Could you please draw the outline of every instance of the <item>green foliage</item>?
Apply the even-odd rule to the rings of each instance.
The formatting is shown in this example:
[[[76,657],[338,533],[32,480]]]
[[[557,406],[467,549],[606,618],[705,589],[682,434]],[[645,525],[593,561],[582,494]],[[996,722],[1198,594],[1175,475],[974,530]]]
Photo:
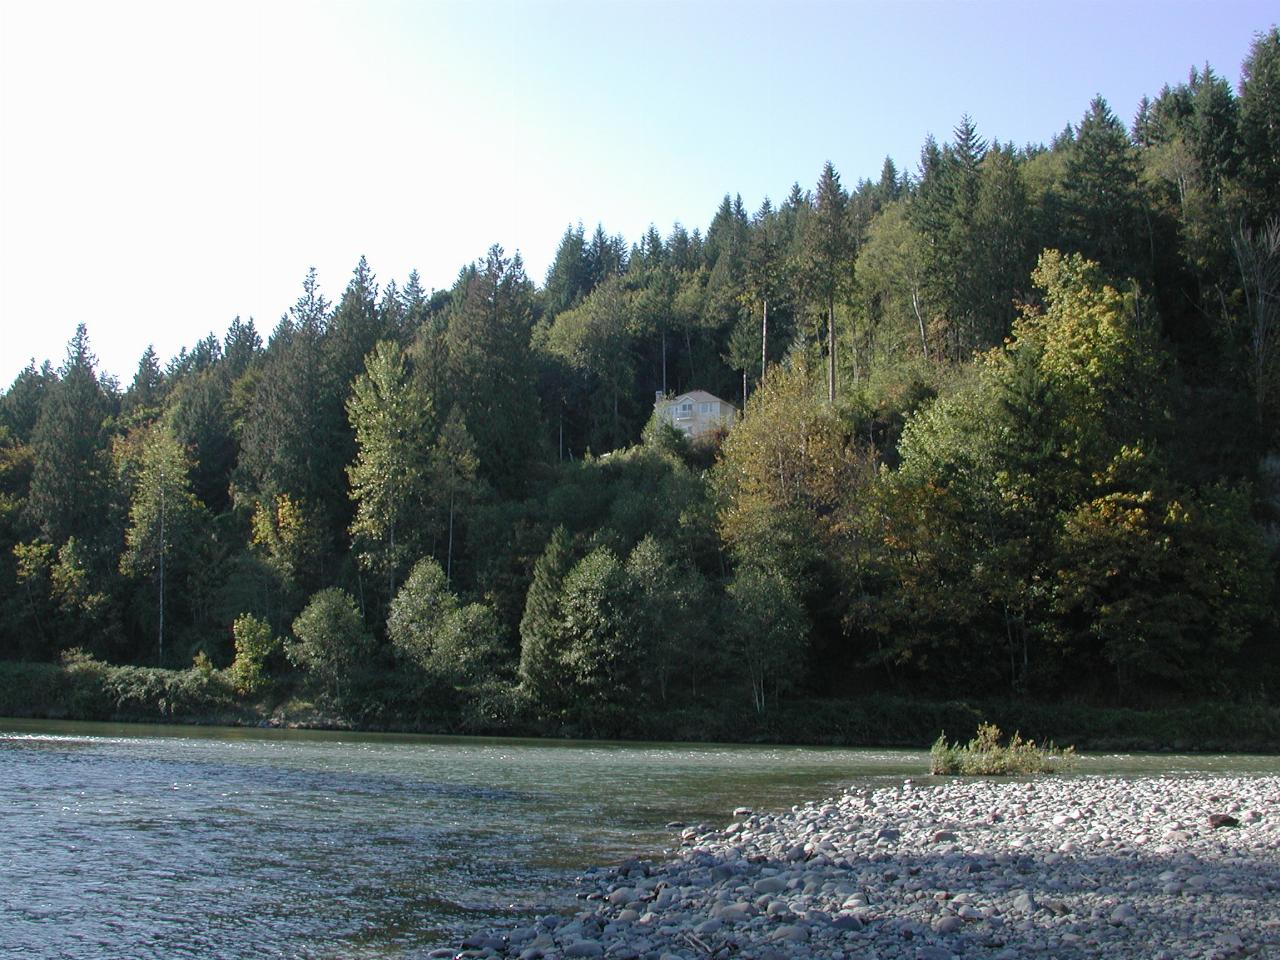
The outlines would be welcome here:
[[[394,342],[380,341],[366,359],[364,372],[355,378],[347,405],[348,416],[356,436],[357,458],[346,470],[357,512],[350,529],[361,566],[385,578],[390,595],[404,565],[423,551],[421,517],[428,500],[430,477],[430,445],[434,425],[430,398],[420,394],[409,374],[403,350]]]
[[[910,176],[887,157],[878,178],[841,181],[833,166],[753,216],[727,191],[704,230],[650,227],[632,248],[602,227],[568,229],[541,291],[499,247],[462,270],[452,289],[427,292],[416,274],[381,286],[363,258],[334,306],[313,270],[265,349],[251,321],[204,338],[166,363],[149,349],[127,390],[99,373],[81,326],[59,371],[30,364],[0,397],[0,655],[47,658],[76,645],[114,662],[151,662],[163,616],[170,661],[236,658],[223,683],[251,697],[271,638],[298,623],[290,648],[307,677],[273,676],[287,704],[290,682],[311,679],[328,692],[325,722],[614,733],[744,731],[760,736],[823,736],[823,726],[791,712],[793,698],[898,691],[1160,704],[1208,696],[1274,697],[1280,674],[1273,634],[1280,489],[1273,472],[1280,400],[1275,140],[1280,39],[1274,28],[1255,37],[1238,90],[1207,65],[1142,103],[1130,135],[1101,98],[1047,146],[992,143],[964,116],[945,144],[928,139]],[[215,683],[200,670],[116,675],[104,659],[57,680],[102,716],[124,699],[152,717],[175,684]],[[694,446],[650,416],[654,393],[704,389],[745,408],[726,437]],[[841,737],[886,730],[864,708],[818,710]],[[390,675],[363,623],[384,629],[402,669]],[[435,558],[411,584],[403,580],[419,558]],[[520,638],[519,684],[508,674]]]
[[[561,638],[557,625],[561,615],[560,599],[564,579],[572,565],[571,538],[565,526],[558,526],[553,532],[542,554],[534,566],[532,582],[528,589],[523,615],[520,622],[521,651],[519,671],[521,684],[536,701],[552,703],[561,695],[565,678],[561,665]]]
[[[333,695],[340,698],[344,687],[356,672],[366,666],[366,660],[372,649],[372,639],[366,631],[357,606],[349,594],[339,588],[327,588],[316,593],[292,624],[293,641],[286,643],[285,650],[290,662],[303,669],[320,683]]]
[[[95,371],[96,357],[91,353],[86,328],[82,323],[68,346],[67,358],[55,381],[47,386],[31,436],[34,461],[26,508],[31,521],[47,541],[60,544],[72,536],[87,544],[96,544],[108,534],[110,527],[102,521],[107,512],[109,467],[106,421],[113,406]]]
[[[234,659],[228,671],[228,677],[236,693],[241,697],[252,698],[267,688],[269,681],[265,673],[265,664],[268,657],[281,647],[281,641],[274,634],[267,622],[251,614],[244,614],[236,618],[233,625],[234,649]]]
[[[495,672],[501,649],[501,629],[491,607],[481,604],[462,605],[449,589],[444,572],[435,560],[425,559],[417,563],[391,604],[387,625],[388,635],[397,654],[417,666],[429,683],[449,686],[480,681]]]
[[[1024,776],[1042,773],[1061,773],[1070,769],[1075,759],[1074,748],[1059,749],[1052,742],[1040,748],[1034,742],[1023,740],[1018,733],[1014,734],[1006,745],[1000,744],[1001,730],[991,723],[981,723],[978,728],[976,737],[965,745],[948,743],[943,732],[930,750],[930,775],[1002,776],[1014,775]]]
[[[752,705],[758,714],[764,712],[770,699],[774,699],[798,684],[808,630],[803,609],[788,582],[776,573],[753,566],[744,566],[738,570],[727,588],[729,608],[726,629],[732,638],[732,647],[749,682]]]

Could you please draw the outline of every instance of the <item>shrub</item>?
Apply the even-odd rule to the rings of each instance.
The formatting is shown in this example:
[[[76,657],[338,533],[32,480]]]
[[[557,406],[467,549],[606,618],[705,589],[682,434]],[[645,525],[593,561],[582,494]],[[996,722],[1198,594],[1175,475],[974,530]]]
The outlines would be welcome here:
[[[1023,740],[1016,731],[1006,746],[1000,744],[1001,730],[993,724],[984,722],[978,726],[977,736],[965,745],[948,743],[944,731],[933,745],[930,756],[930,773],[934,775],[976,775],[983,776],[1024,775],[1059,772],[1070,767],[1075,759],[1074,747],[1059,749],[1051,742],[1041,748],[1032,741]]]
[[[269,683],[263,672],[264,662],[280,645],[280,638],[274,637],[267,622],[250,614],[244,614],[233,622],[235,657],[228,673],[229,679],[237,694],[243,697],[250,697],[260,692]]]

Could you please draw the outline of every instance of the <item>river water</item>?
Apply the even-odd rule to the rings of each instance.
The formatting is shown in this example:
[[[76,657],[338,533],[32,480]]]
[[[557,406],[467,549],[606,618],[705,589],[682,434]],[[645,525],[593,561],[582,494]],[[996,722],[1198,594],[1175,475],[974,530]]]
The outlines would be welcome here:
[[[724,823],[737,805],[766,811],[828,796],[851,783],[888,784],[928,770],[924,752],[677,744],[619,744],[0,720],[0,957],[44,958],[414,958],[492,921],[572,906],[572,876],[593,865],[658,854],[673,840],[668,821]],[[1086,758],[1084,773],[1279,773],[1280,757],[1111,756]]]

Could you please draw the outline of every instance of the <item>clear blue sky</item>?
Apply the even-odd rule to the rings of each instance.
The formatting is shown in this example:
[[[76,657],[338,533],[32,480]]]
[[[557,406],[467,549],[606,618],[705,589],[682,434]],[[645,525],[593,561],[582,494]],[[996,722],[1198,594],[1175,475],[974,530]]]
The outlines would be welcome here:
[[[1274,3],[1250,2],[776,2],[353,2],[0,2],[0,384],[7,385],[30,357],[60,363],[76,322],[85,321],[102,368],[127,382],[149,342],[166,359],[211,331],[221,335],[234,315],[253,316],[265,336],[297,296],[307,267],[317,266],[325,294],[336,299],[362,253],[384,284],[417,268],[427,286],[443,287],[493,242],[523,254],[530,275],[540,283],[565,227],[579,220],[634,239],[653,221],[665,235],[674,221],[704,228],[724,192],[739,193],[753,211],[766,195],[779,200],[794,181],[812,187],[825,160],[833,161],[847,185],[878,174],[885,155],[911,170],[927,133],[944,140],[965,113],[988,139],[1047,142],[1101,93],[1127,122],[1142,97],[1207,62],[1235,84],[1253,35],[1279,19]]]

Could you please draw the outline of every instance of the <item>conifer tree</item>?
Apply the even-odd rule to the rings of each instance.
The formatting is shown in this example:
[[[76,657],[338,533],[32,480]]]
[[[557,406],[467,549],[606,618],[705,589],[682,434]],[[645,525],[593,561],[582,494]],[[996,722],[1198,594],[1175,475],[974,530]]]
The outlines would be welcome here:
[[[851,277],[851,259],[855,250],[848,231],[847,215],[848,199],[832,163],[828,161],[824,166],[814,199],[813,212],[805,221],[805,233],[802,240],[802,269],[812,296],[825,313],[826,333],[827,393],[829,403],[834,404],[837,393],[837,339],[835,311],[837,301]]]
[[[540,458],[541,449],[535,376],[530,344],[533,315],[532,289],[519,256],[507,258],[500,246],[493,246],[477,269],[464,272],[455,294],[455,302],[449,318],[446,337],[453,394],[474,439],[482,474],[507,494],[524,487],[531,464]]]
[[[566,528],[561,526],[554,530],[543,553],[534,566],[533,579],[527,594],[525,609],[520,623],[521,651],[519,674],[523,685],[537,701],[547,703],[554,702],[561,693],[566,675],[562,659],[564,652],[560,643],[559,621],[561,616],[560,600],[564,578],[572,567],[572,540]]]
[[[1239,104],[1241,145],[1243,152],[1243,167],[1251,193],[1252,220],[1256,225],[1280,209],[1280,29],[1273,25],[1270,30],[1257,35],[1242,69]]]
[[[89,545],[99,544],[110,528],[102,521],[107,512],[109,466],[104,422],[111,411],[111,403],[95,371],[96,358],[92,354],[85,325],[81,323],[68,346],[66,360],[58,372],[57,381],[48,387],[32,436],[33,466],[27,509],[29,518],[48,541],[59,545],[72,536]]]

